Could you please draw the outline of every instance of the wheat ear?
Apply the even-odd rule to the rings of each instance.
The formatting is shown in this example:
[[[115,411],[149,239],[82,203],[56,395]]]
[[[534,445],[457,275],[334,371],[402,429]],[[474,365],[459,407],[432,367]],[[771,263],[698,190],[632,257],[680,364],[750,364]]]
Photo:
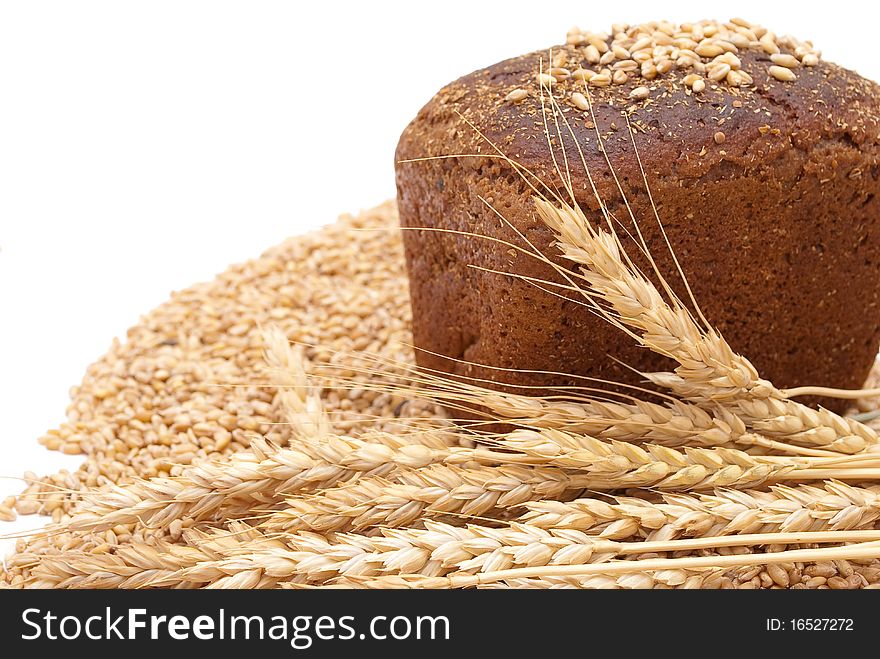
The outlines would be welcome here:
[[[382,478],[364,478],[348,485],[323,491],[311,497],[288,499],[287,507],[274,512],[267,522],[267,527],[276,531],[310,529],[323,532],[386,526],[406,526],[425,516],[492,514],[495,510],[515,507],[532,500],[561,497],[565,493],[584,489],[605,490],[646,486],[668,490],[709,489],[720,486],[746,487],[798,472],[794,464],[768,462],[741,452],[724,449],[691,449],[684,453],[663,447],[647,447],[650,451],[623,442],[609,445],[608,452],[596,456],[592,463],[582,460],[583,468],[572,470],[559,468],[508,464],[499,466],[435,464],[420,469],[404,470],[394,475],[394,481]]]
[[[345,586],[371,588],[468,588],[515,579],[573,578],[578,580],[584,577],[655,573],[668,570],[681,571],[681,575],[698,576],[701,570],[721,570],[751,565],[767,565],[792,562],[818,562],[834,560],[856,560],[875,559],[880,557],[880,542],[870,541],[848,545],[808,549],[798,549],[775,552],[725,555],[693,556],[665,559],[617,560],[601,563],[590,563],[574,565],[558,565],[517,568],[467,575],[453,575],[442,577],[425,577],[417,575],[384,576],[360,578],[350,577],[340,581]]]
[[[761,378],[749,360],[733,351],[720,334],[711,327],[701,328],[678,299],[665,299],[654,285],[630,263],[616,233],[591,226],[580,207],[568,205],[557,206],[537,197],[535,201],[539,216],[554,232],[563,255],[580,266],[589,290],[585,292],[608,320],[630,334],[640,344],[679,363],[671,377],[654,374],[654,381],[670,388],[676,393],[696,400],[720,403],[732,409],[756,430],[772,438],[845,453],[858,452],[878,442],[877,434],[867,426],[824,410],[816,411],[787,398],[768,381]]]
[[[772,486],[768,491],[717,489],[711,494],[692,495],[677,493],[664,493],[662,502],[653,502],[637,497],[617,497],[615,503],[593,498],[584,498],[566,502],[548,500],[523,504],[528,510],[517,521],[541,528],[570,528],[613,539],[626,539],[634,536],[652,540],[744,533],[791,532],[870,528],[880,516],[880,490],[876,488],[861,488],[830,480],[820,485]]]
[[[114,553],[96,553],[78,550],[62,551],[54,555],[32,556],[33,567],[30,586],[54,588],[131,588],[174,587],[189,585],[178,577],[181,571],[203,562],[219,560],[248,543],[256,542],[264,538],[263,533],[241,522],[231,522],[227,528],[213,529],[211,533],[201,533],[197,535],[199,541],[197,546],[173,543],[163,540],[156,540],[149,543],[128,543],[118,546]]]
[[[449,450],[444,446],[415,444],[405,437],[376,432],[361,439],[329,435],[319,442],[301,442],[303,450],[278,448],[260,437],[252,437],[250,450],[238,452],[226,457],[186,468],[179,476],[152,478],[82,495],[82,501],[67,527],[76,531],[108,529],[116,525],[137,522],[149,527],[161,527],[178,518],[221,520],[226,509],[239,509],[243,503],[258,507],[281,501],[283,497],[299,492],[309,492],[332,487],[363,475],[384,476],[399,468],[418,468],[449,457]],[[429,442],[434,434],[422,433],[418,439]]]
[[[336,534],[329,537],[316,534],[293,535],[244,543],[222,559],[203,562],[182,570],[176,578],[185,583],[210,583],[239,573],[259,571],[261,578],[280,582],[296,578],[301,583],[319,584],[340,577],[365,577],[395,574],[431,576],[470,574],[544,565],[576,565],[609,561],[616,558],[663,552],[691,552],[709,549],[740,548],[754,545],[859,542],[880,539],[880,531],[874,530],[841,532],[760,534],[659,541],[617,542],[570,530],[545,530],[518,524],[497,528],[474,525],[462,527],[427,521],[424,529],[384,529],[381,536],[370,537],[348,534]]]
[[[224,507],[242,502],[263,504],[281,492],[293,492],[303,489],[333,486],[353,472],[349,468],[320,461],[301,451],[279,448],[256,436],[251,441],[251,449],[186,468],[178,477],[162,477],[136,481],[122,486],[114,485],[108,489],[85,493],[77,511],[72,516],[67,526],[74,531],[91,531],[107,529],[119,524],[140,523],[149,527],[162,527],[181,517],[196,520],[212,518]]]
[[[478,412],[483,419],[541,429],[559,429],[567,432],[587,434],[605,439],[652,443],[675,447],[687,444],[707,446],[725,445],[736,442],[746,431],[745,424],[723,406],[717,406],[711,414],[701,407],[681,400],[670,399],[661,404],[620,394],[621,400],[599,399],[580,393],[562,396],[534,396],[494,390],[462,380],[454,380],[429,372],[407,376],[407,383],[370,385],[377,391],[427,400],[437,405]],[[345,380],[330,380],[337,386],[351,385]],[[375,358],[378,363],[387,363]]]
[[[427,521],[425,529],[385,529],[382,536],[297,534],[274,538],[263,535],[261,530],[240,525],[204,533],[188,531],[191,548],[165,544],[122,547],[118,554],[91,554],[77,550],[44,559],[34,574],[44,584],[53,583],[67,587],[157,587],[207,585],[211,587],[272,587],[283,581],[320,584],[331,579],[382,576],[393,574],[432,576],[491,573],[523,567],[577,565],[609,561],[616,558],[667,552],[686,553],[710,549],[741,548],[754,545],[859,542],[880,540],[880,531],[866,531],[777,533],[634,542],[619,542],[568,529],[545,530],[520,523],[496,529],[472,524],[464,528]]]
[[[264,349],[263,356],[273,384],[278,389],[276,395],[277,403],[295,438],[301,440],[318,441],[331,435],[332,431],[329,419],[324,410],[319,390],[313,386],[306,374],[302,347],[293,348],[282,330],[276,326],[271,326],[263,330],[262,337]]]

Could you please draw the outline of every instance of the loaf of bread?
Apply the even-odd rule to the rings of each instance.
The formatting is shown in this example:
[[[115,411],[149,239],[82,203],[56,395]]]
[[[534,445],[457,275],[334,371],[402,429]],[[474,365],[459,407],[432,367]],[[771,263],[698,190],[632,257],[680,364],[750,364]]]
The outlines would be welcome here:
[[[552,234],[535,214],[535,192],[566,197],[567,180],[588,217],[603,221],[593,185],[624,236],[638,224],[654,260],[682,299],[689,299],[658,225],[658,216],[703,313],[728,341],[779,387],[806,384],[858,388],[871,368],[880,337],[880,87],[856,74],[820,59],[813,47],[738,20],[676,26],[666,23],[614,27],[610,35],[571,31],[566,44],[510,59],[467,75],[440,90],[404,131],[396,152],[398,203],[410,278],[414,337],[420,365],[459,375],[524,387],[591,386],[575,375],[631,383],[643,381],[635,371],[669,370],[669,360],[635,346],[632,339],[599,317],[576,295],[557,285],[565,282],[550,266],[511,247],[531,245],[562,265]],[[624,241],[631,256],[647,274],[651,269],[633,242]]]

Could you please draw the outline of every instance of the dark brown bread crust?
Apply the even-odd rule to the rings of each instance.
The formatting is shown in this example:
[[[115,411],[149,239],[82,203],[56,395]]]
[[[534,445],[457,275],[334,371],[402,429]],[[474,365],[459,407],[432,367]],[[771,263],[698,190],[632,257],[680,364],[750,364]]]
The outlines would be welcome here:
[[[800,69],[795,82],[778,82],[767,73],[768,57],[751,51],[738,55],[755,80],[750,89],[713,88],[691,95],[675,72],[651,82],[637,80],[592,91],[596,120],[606,151],[656,261],[681,296],[685,295],[657,226],[621,110],[625,108],[636,131],[635,139],[659,216],[702,309],[729,342],[779,387],[806,384],[856,388],[865,380],[880,342],[880,163],[880,87],[831,63]],[[501,368],[559,372],[634,383],[642,379],[609,357],[645,372],[671,368],[667,360],[634,346],[632,340],[581,305],[519,279],[469,267],[508,272],[559,282],[551,268],[498,242],[448,233],[406,230],[404,240],[410,277],[415,345],[431,353]],[[530,186],[494,150],[490,142],[557,192],[563,189],[551,158],[535,76],[548,51],[539,51],[474,72],[443,88],[403,132],[396,154],[398,201],[402,227],[427,227],[477,233],[524,246],[524,241],[499,219],[498,212],[541,251],[561,263],[550,232],[535,215]],[[627,230],[633,227],[597,141],[590,115],[561,100],[567,125],[557,130],[550,114],[546,130],[561,169],[569,168],[579,204],[598,220],[598,205],[590,189],[577,145],[608,208]],[[426,367],[510,384],[543,387],[585,383],[559,375],[497,371],[420,352],[417,362]],[[647,101],[631,101],[628,92],[643,84],[652,88]],[[533,90],[521,104],[503,100],[516,88]],[[576,88],[573,82],[558,91],[562,100]],[[411,161],[452,154],[460,157]],[[842,404],[822,401],[835,410]]]

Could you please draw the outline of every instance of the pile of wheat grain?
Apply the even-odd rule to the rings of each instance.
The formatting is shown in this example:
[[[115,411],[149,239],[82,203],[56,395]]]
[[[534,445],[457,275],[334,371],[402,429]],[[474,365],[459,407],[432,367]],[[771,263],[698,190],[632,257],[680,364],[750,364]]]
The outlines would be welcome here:
[[[3,585],[15,587],[568,587],[607,588],[731,587],[854,588],[880,585],[880,456],[876,432],[857,421],[804,407],[766,381],[713,330],[630,268],[617,236],[591,226],[576,209],[537,200],[539,213],[553,228],[589,303],[645,346],[674,358],[680,366],[672,373],[651,375],[666,399],[574,396],[561,400],[502,393],[413,369],[403,257],[392,204],[288,242],[206,284],[183,291],[150,314],[91,368],[74,394],[65,425],[40,439],[48,447],[86,456],[80,470],[37,479],[3,510],[52,515],[53,522],[45,531],[20,541],[1,573]],[[487,433],[478,422],[455,423],[448,417],[477,403],[489,421],[505,420],[512,430]]]

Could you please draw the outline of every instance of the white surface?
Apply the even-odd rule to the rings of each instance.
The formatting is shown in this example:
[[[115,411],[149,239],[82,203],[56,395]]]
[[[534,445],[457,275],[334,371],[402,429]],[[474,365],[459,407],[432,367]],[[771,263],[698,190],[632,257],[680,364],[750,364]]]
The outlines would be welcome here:
[[[232,262],[250,257],[288,236],[332,221],[337,213],[373,205],[394,195],[392,160],[398,133],[441,85],[474,69],[517,54],[560,42],[571,25],[606,31],[612,21],[696,20],[717,9],[703,1],[659,4],[632,0],[626,3],[480,1],[408,2],[138,2],[0,2],[0,221],[0,476],[18,476],[28,469],[43,474],[80,461],[44,451],[34,439],[63,420],[68,389],[117,336],[175,289],[211,277]],[[880,66],[875,47],[877,10],[862,2],[837,2],[812,12],[807,4],[739,1],[735,13],[779,32],[813,40],[828,58],[880,80]],[[38,519],[0,526],[0,532],[33,527]],[[0,480],[0,493],[19,491],[18,483]]]

